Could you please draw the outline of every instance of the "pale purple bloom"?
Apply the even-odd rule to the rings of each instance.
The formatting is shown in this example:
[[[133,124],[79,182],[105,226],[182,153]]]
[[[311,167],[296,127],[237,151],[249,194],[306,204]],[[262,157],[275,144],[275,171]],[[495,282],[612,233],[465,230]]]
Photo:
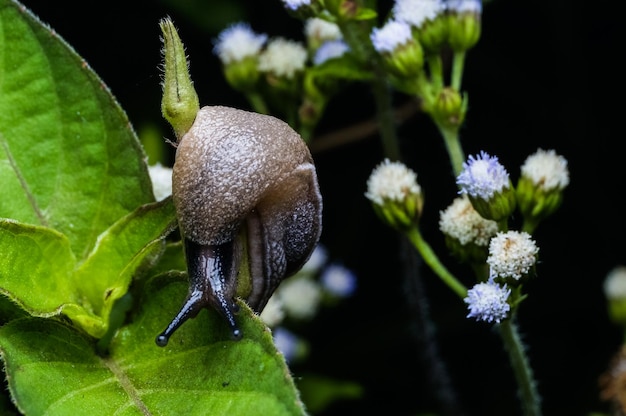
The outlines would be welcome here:
[[[381,28],[374,28],[370,36],[374,47],[377,52],[382,53],[386,52],[388,53],[393,52],[396,48],[409,42],[412,40],[412,34],[410,26],[406,23],[392,20],[387,23]]]
[[[320,279],[323,288],[328,292],[335,296],[342,297],[346,297],[352,295],[356,288],[356,276],[351,270],[342,265],[334,263],[326,267],[322,273]]]
[[[500,164],[497,157],[493,157],[483,151],[477,157],[470,156],[467,162],[464,162],[462,171],[457,178],[457,184],[461,187],[460,194],[467,194],[473,197],[488,200],[496,193],[508,188],[510,183],[509,175],[505,168]]]
[[[469,311],[468,318],[474,318],[479,321],[493,322],[497,323],[506,318],[511,306],[506,302],[511,292],[506,286],[501,286],[490,280],[489,282],[476,284],[474,287],[468,290],[467,297],[463,300],[468,306]]]
[[[459,13],[467,12],[471,12],[479,14],[482,13],[482,0],[448,0],[447,5],[448,10],[450,10]]]
[[[311,1],[312,0],[283,0],[283,3],[285,7],[291,10],[296,10],[301,7],[310,5]]]
[[[299,350],[300,339],[294,334],[288,330],[282,327],[278,327],[272,330],[274,344],[278,350],[282,353],[285,358],[287,362],[294,360],[297,357]]]
[[[320,65],[330,59],[338,58],[344,55],[349,49],[349,47],[345,41],[339,39],[337,40],[329,40],[325,42],[316,50],[315,55],[312,62],[316,65]]]
[[[396,20],[405,22],[414,27],[419,28],[427,21],[435,20],[435,19],[446,10],[445,3],[441,0],[396,0],[392,10],[394,16]]]

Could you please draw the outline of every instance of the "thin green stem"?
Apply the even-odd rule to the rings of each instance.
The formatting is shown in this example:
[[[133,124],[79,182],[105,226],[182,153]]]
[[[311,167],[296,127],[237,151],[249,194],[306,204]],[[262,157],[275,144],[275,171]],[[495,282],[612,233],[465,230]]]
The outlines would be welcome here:
[[[465,50],[460,52],[454,52],[453,57],[452,67],[451,82],[451,86],[457,91],[461,91],[462,77],[464,68],[465,54]]]
[[[439,276],[442,281],[462,299],[467,296],[467,288],[451,274],[441,262],[428,243],[423,238],[418,228],[414,227],[405,233],[411,242],[421,255],[428,266]]]
[[[509,358],[518,385],[520,400],[522,404],[525,416],[537,416],[541,415],[540,400],[534,380],[532,370],[528,362],[516,325],[511,318],[502,322],[497,326],[505,348],[509,356]]]
[[[454,176],[457,177],[461,172],[463,167],[463,163],[465,159],[464,151],[463,151],[458,133],[458,127],[454,127],[454,128],[438,125],[440,132],[443,137],[453,170]]]
[[[389,87],[382,71],[376,70],[376,76],[372,83],[372,89],[377,107],[377,118],[379,125],[379,129],[384,153],[390,160],[400,160],[401,156],[397,138]]]
[[[429,72],[431,81],[437,92],[442,88],[444,84],[443,71],[443,66],[441,56],[438,54],[427,54],[427,60],[429,67]]]

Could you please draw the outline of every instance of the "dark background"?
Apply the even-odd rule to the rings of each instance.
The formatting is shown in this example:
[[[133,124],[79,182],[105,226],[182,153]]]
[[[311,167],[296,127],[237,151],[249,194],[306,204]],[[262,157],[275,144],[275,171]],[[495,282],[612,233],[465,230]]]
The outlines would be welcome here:
[[[545,415],[581,415],[609,409],[599,398],[598,378],[621,343],[621,333],[608,320],[601,282],[612,267],[626,262],[624,256],[626,224],[621,206],[625,175],[623,167],[623,18],[615,9],[616,2],[494,0],[484,6],[482,41],[468,54],[463,89],[468,92],[471,103],[461,138],[467,155],[484,150],[499,157],[516,181],[522,161],[538,148],[553,149],[568,159],[571,179],[563,207],[534,234],[540,248],[539,276],[528,287],[530,295],[519,312],[519,323],[538,382]],[[358,294],[335,308],[325,310],[305,328],[312,354],[306,362],[292,367],[296,377],[311,371],[342,380],[356,381],[364,387],[363,399],[335,404],[324,415],[370,413],[407,415],[440,410],[431,387],[430,361],[422,359],[422,344],[413,320],[402,271],[403,245],[396,234],[378,221],[363,195],[371,169],[383,158],[379,139],[374,135],[354,143],[314,154],[325,204],[323,242],[333,259],[342,262],[359,276]],[[226,105],[248,108],[247,102],[224,82],[217,58],[211,53],[215,36],[230,23],[241,19],[249,22],[255,31],[302,40],[302,24],[285,13],[280,0],[248,1],[221,0],[84,2],[64,0],[23,0],[24,4],[68,41],[108,85],[139,132],[148,127],[157,127],[165,138],[174,136],[160,115],[160,47],[158,20],[171,15],[188,50],[192,74],[202,105]],[[511,370],[496,333],[486,326],[463,318],[467,310],[425,267],[421,273],[428,304],[422,301],[432,318],[439,349],[464,415],[520,415]],[[405,162],[416,171],[427,198],[421,229],[441,258],[469,285],[470,273],[447,256],[437,224],[439,212],[450,203],[456,191],[442,140],[428,119],[418,113],[398,128]],[[374,117],[374,104],[367,88],[350,86],[332,102],[319,129],[319,135]],[[396,105],[403,105],[407,97],[396,96]]]

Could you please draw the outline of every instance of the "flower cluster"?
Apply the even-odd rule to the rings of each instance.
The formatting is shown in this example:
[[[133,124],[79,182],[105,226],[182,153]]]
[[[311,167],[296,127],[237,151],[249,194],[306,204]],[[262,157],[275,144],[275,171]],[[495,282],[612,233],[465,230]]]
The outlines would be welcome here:
[[[468,317],[481,321],[498,323],[507,317],[510,310],[510,306],[507,301],[512,290],[491,281],[484,283],[479,283],[469,290],[464,302],[468,305],[469,311]]]

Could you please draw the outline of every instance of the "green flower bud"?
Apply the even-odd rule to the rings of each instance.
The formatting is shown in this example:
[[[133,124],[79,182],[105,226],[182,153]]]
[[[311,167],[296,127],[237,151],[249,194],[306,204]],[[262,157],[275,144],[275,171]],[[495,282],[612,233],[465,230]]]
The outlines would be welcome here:
[[[433,20],[426,20],[419,28],[413,27],[414,33],[419,42],[427,53],[439,53],[449,37],[448,28],[448,18],[445,14],[440,14]]]
[[[408,78],[412,79],[418,76],[421,72],[424,61],[423,51],[421,46],[413,37],[410,26],[404,22],[390,21],[381,28],[375,28],[370,35],[375,50],[381,55],[384,65],[394,74],[402,78]]]
[[[515,190],[510,180],[508,185],[500,191],[493,194],[490,198],[486,199],[479,196],[475,197],[469,194],[469,198],[475,210],[484,218],[498,222],[502,221],[509,217],[514,211],[516,207],[516,199]]]
[[[481,32],[481,21],[482,5],[480,0],[455,0],[448,3],[448,23],[449,37],[448,41],[452,49],[456,52],[460,52],[468,50],[478,42]]]
[[[160,21],[164,45],[163,50],[164,62],[163,93],[161,107],[163,116],[172,126],[177,138],[182,137],[191,127],[199,110],[199,100],[190,77],[184,48],[176,29],[171,19],[167,18]]]
[[[431,110],[432,117],[437,120],[440,125],[448,127],[457,127],[461,125],[464,119],[465,113],[465,106],[462,98],[458,91],[450,87],[444,87],[439,93]]]

